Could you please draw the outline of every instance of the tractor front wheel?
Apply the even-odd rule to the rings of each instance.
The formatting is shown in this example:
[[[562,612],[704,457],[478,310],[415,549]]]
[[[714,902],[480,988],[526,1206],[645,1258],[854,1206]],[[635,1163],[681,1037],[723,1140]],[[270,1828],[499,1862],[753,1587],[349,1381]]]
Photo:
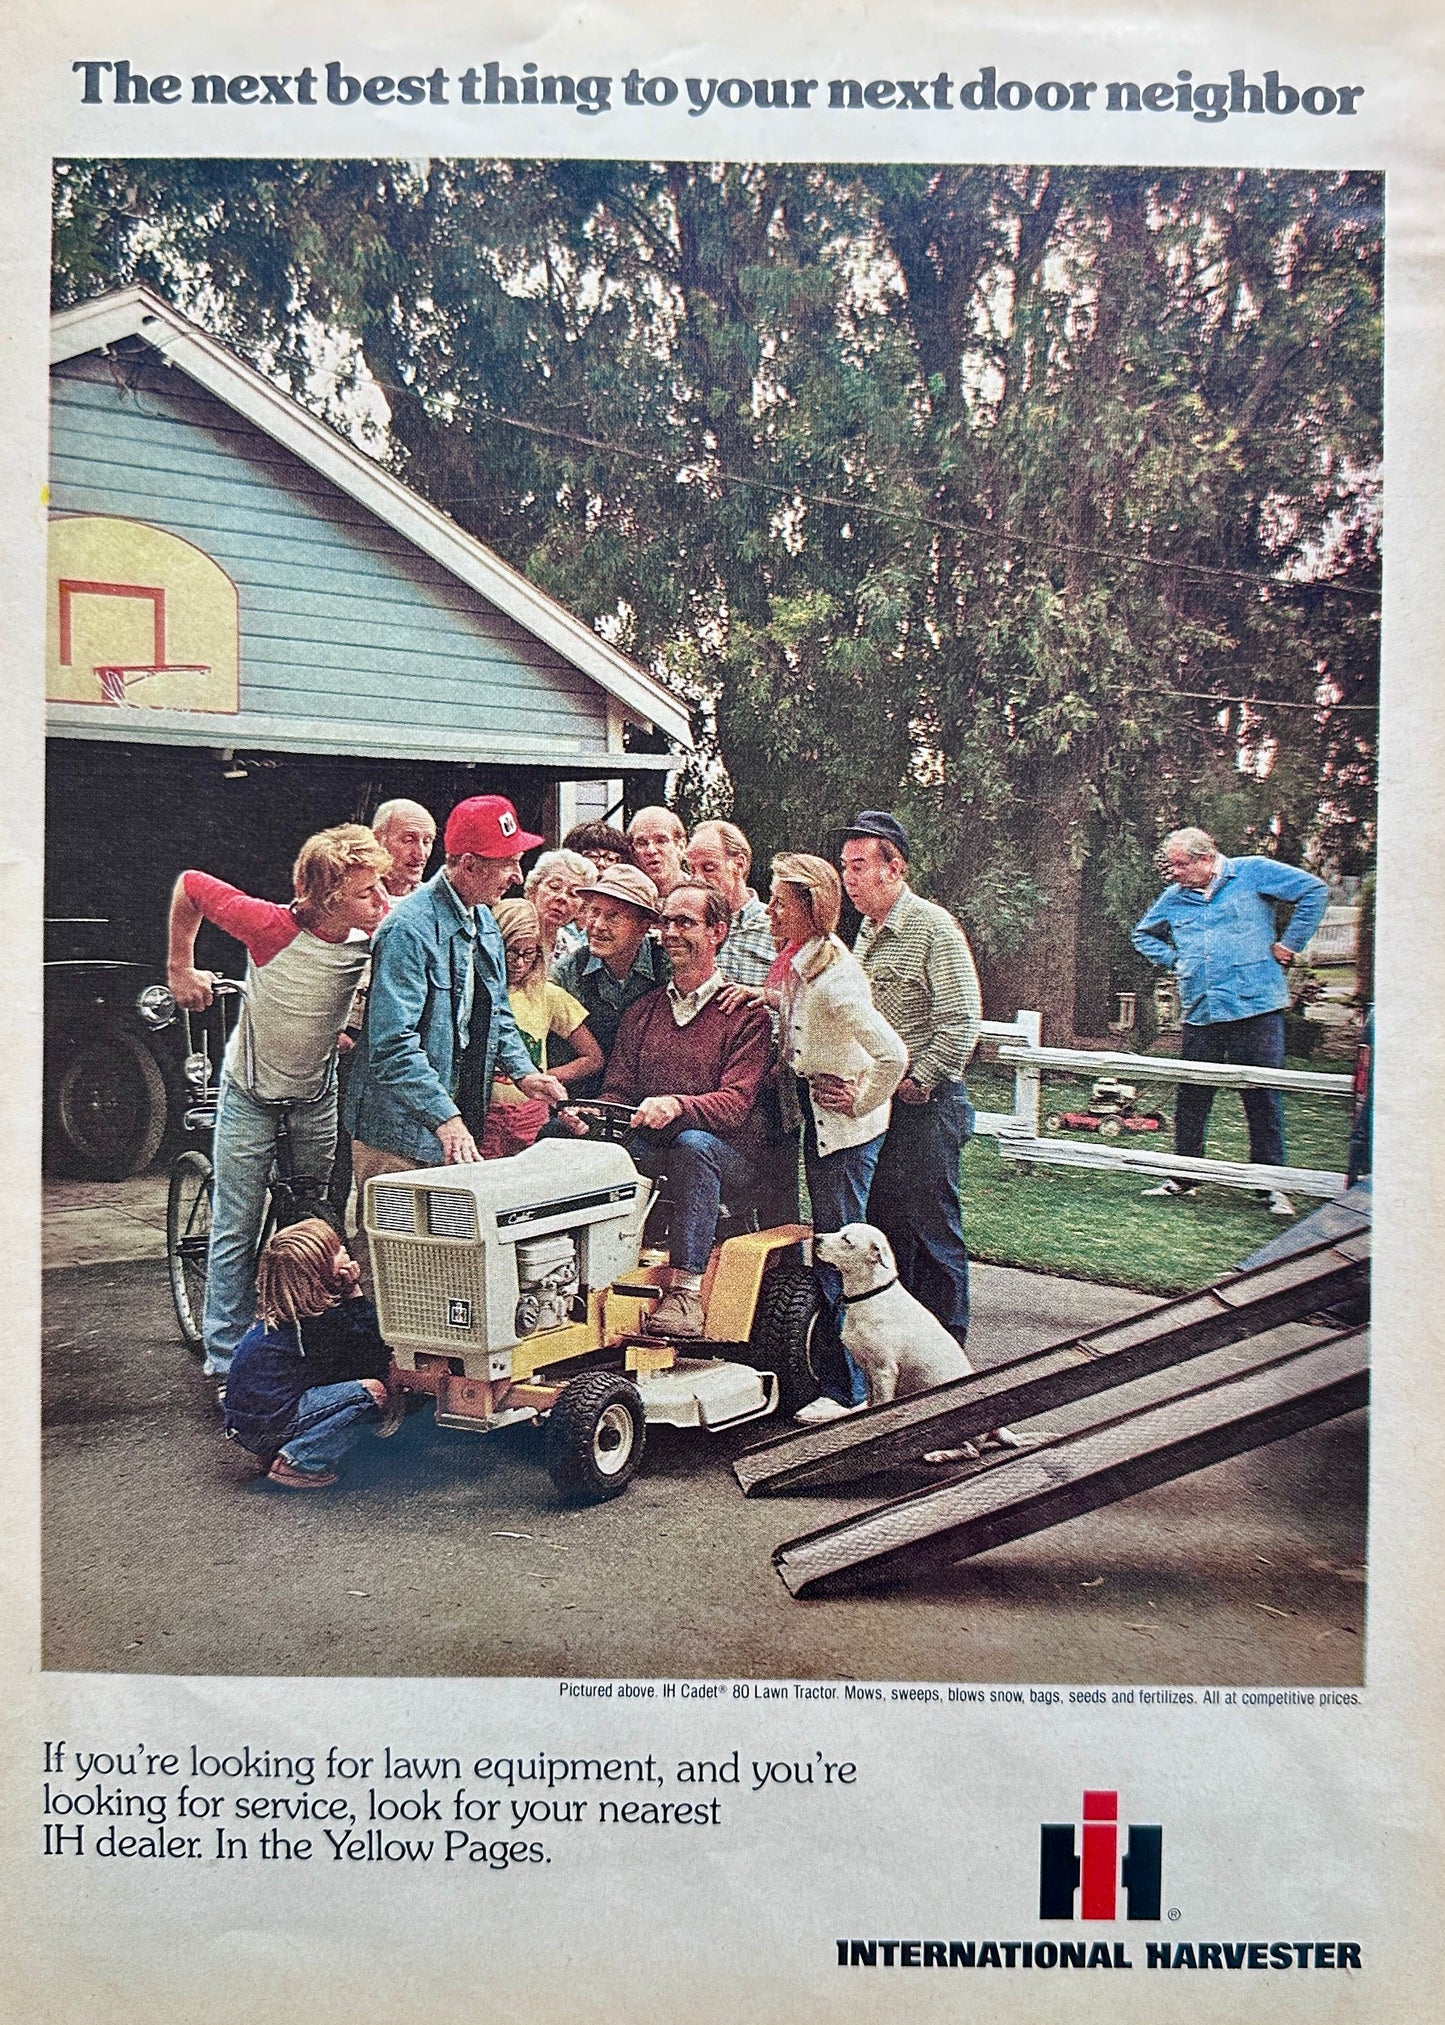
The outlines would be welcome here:
[[[557,1491],[568,1503],[587,1504],[604,1501],[619,1494],[638,1470],[645,1446],[646,1431],[643,1401],[634,1383],[615,1372],[594,1370],[583,1373],[565,1388],[548,1416],[545,1431],[545,1463]]]

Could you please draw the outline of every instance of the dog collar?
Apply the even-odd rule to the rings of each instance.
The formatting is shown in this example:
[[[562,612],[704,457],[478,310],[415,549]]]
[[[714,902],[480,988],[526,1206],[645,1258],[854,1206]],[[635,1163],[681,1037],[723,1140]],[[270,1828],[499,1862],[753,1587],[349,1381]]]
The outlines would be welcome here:
[[[899,1284],[897,1276],[892,1279],[857,1296],[841,1298],[840,1306],[847,1307],[858,1305],[886,1292]]]

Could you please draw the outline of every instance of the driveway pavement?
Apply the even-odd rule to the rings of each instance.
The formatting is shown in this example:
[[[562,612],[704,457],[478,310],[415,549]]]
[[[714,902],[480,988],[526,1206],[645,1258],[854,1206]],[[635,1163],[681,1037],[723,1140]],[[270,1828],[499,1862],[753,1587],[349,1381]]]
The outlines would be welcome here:
[[[1359,1684],[1363,1672],[1366,1424],[1358,1414],[921,1579],[873,1594],[814,1602],[792,1601],[770,1565],[773,1547],[882,1495],[743,1500],[728,1465],[768,1424],[711,1437],[654,1428],[642,1472],[617,1502],[577,1512],[558,1507],[532,1428],[486,1438],[435,1428],[428,1410],[414,1415],[394,1440],[359,1447],[337,1492],[301,1497],[261,1486],[246,1456],[223,1442],[209,1387],[177,1337],[163,1271],[163,1176],[126,1184],[48,1189],[45,1336],[45,1665],[70,1670],[287,1675],[557,1675],[1256,1685]],[[1138,1294],[996,1267],[977,1267],[972,1348],[987,1363],[1151,1306]]]

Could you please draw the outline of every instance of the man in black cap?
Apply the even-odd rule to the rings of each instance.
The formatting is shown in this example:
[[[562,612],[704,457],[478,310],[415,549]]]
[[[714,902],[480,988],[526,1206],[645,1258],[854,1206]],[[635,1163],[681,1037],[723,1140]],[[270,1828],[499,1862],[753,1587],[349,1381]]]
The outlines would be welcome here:
[[[963,930],[948,911],[914,894],[908,885],[909,837],[902,823],[889,812],[866,810],[845,833],[841,856],[843,886],[863,917],[854,949],[870,981],[876,1008],[906,1043],[910,1069],[894,1094],[891,1118],[872,1183],[867,1216],[889,1238],[903,1283],[964,1346],[969,1320],[968,1262],[961,1221],[960,1160],[974,1121],[963,1072],[977,1040],[982,1011],[976,968]],[[822,1078],[814,1093],[846,1104],[848,1085],[830,1091]]]

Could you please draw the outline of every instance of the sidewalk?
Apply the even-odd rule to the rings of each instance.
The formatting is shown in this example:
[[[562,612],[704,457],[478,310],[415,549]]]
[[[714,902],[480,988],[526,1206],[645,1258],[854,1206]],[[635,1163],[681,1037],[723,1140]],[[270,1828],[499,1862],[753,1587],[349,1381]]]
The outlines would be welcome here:
[[[558,1674],[646,1677],[1359,1685],[1364,1627],[1365,1417],[1320,1427],[922,1579],[860,1597],[795,1604],[773,1572],[778,1542],[856,1510],[860,1493],[744,1500],[728,1465],[762,1430],[750,1425],[707,1436],[655,1427],[640,1477],[616,1502],[573,1512],[558,1507],[535,1428],[479,1439],[414,1414],[393,1442],[362,1444],[328,1499],[280,1500],[258,1486],[247,1459],[221,1439],[212,1390],[179,1340],[163,1262],[164,1173],[113,1185],[50,1184],[45,1193],[47,1264],[46,1290],[45,1665],[69,1671],[456,1676]],[[986,1365],[1154,1305],[1135,1291],[982,1264],[973,1275],[976,1356]]]
[[[135,1260],[164,1259],[168,1168],[162,1166],[122,1181],[75,1181],[45,1177],[42,1190],[42,1265],[45,1272],[65,1267],[122,1263]]]

